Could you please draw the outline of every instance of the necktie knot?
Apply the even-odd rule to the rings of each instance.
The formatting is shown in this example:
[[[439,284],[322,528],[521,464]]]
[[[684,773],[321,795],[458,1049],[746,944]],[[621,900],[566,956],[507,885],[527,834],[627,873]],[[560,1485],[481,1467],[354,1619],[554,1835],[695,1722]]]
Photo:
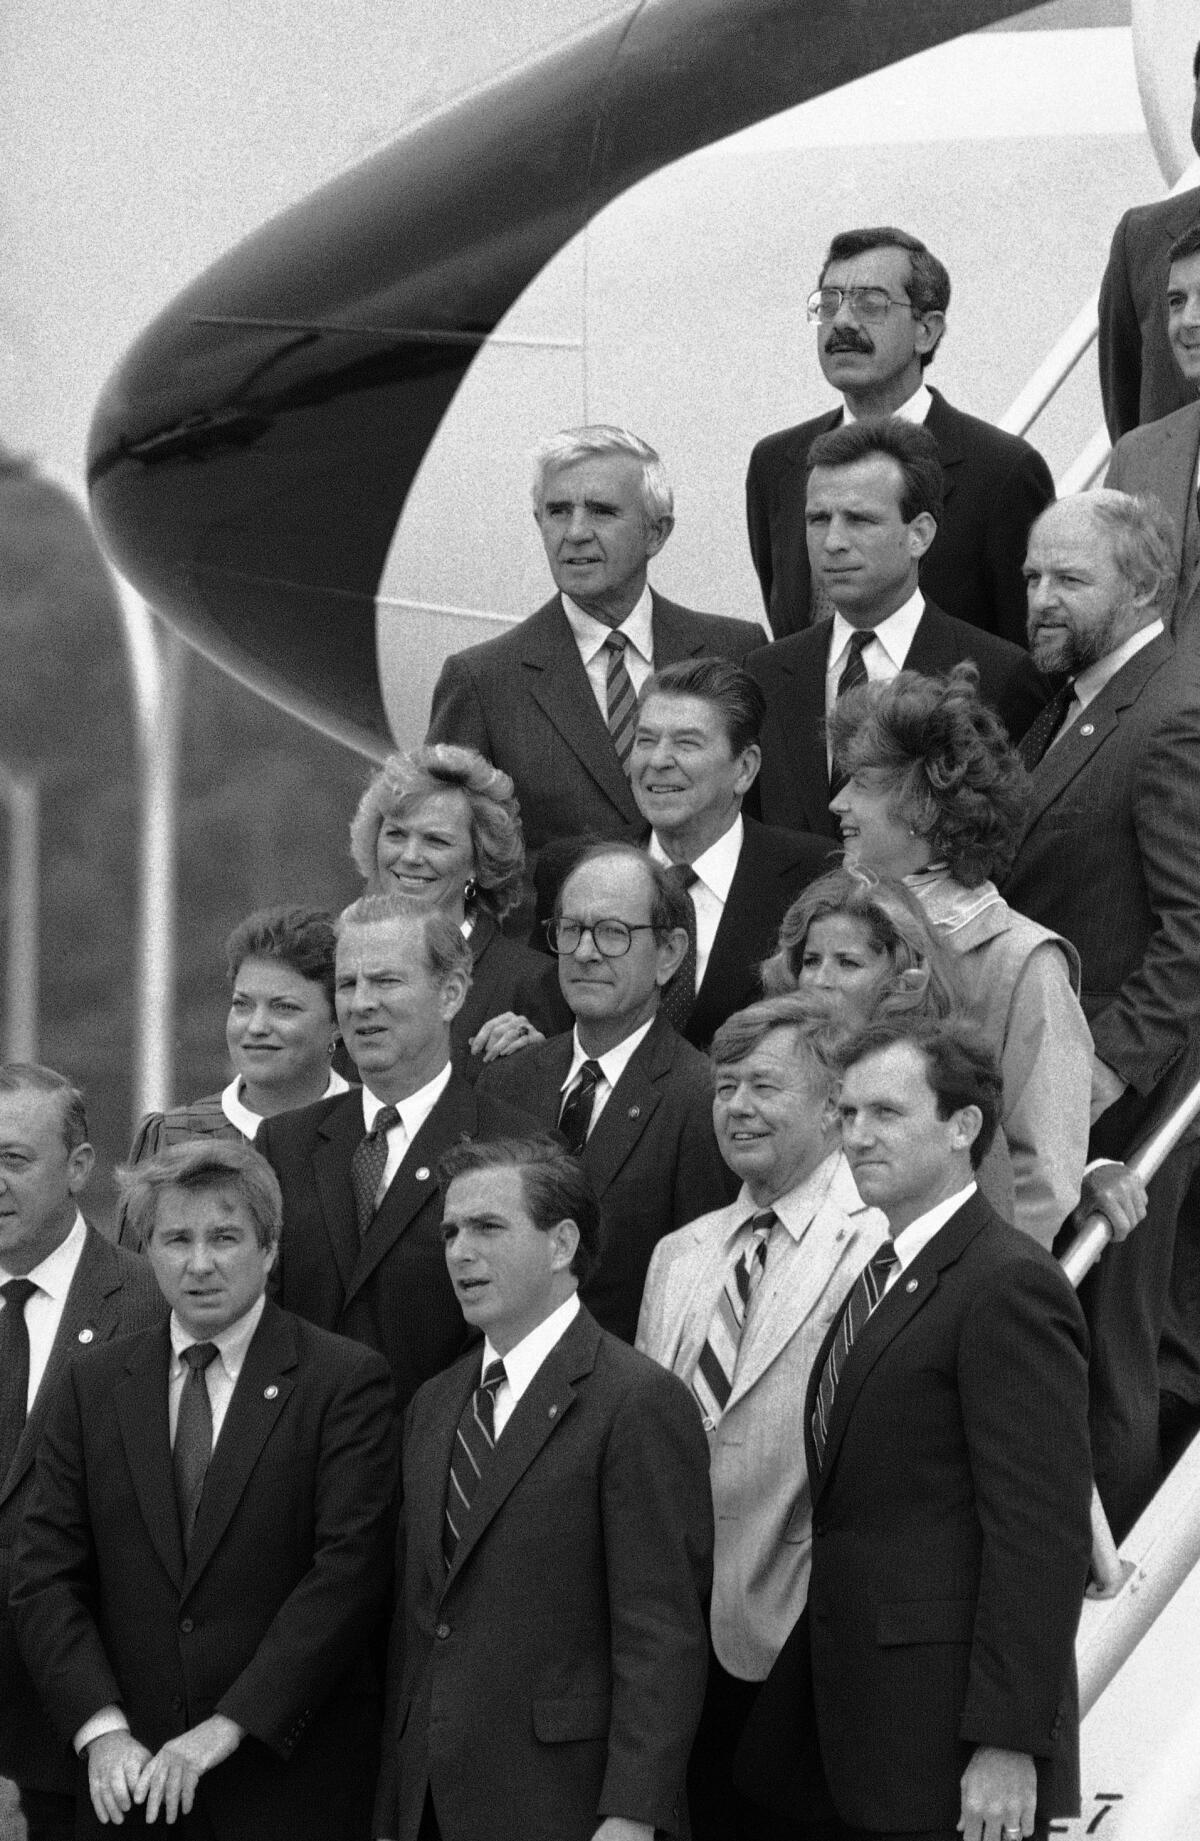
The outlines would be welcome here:
[[[401,1121],[398,1109],[391,1105],[382,1106],[374,1119],[369,1135],[374,1138],[385,1137],[388,1132]]]
[[[677,863],[666,866],[665,872],[669,879],[685,892],[690,890],[698,879],[698,874],[692,865],[687,863]]]
[[[591,1124],[597,1087],[603,1076],[603,1071],[598,1061],[590,1058],[583,1063],[575,1082],[567,1092],[560,1112],[558,1128],[573,1155],[579,1155],[586,1144]]]
[[[490,1392],[494,1401],[497,1392],[507,1377],[503,1360],[498,1357],[489,1362],[484,1367],[480,1384],[481,1388]]]
[[[863,655],[875,636],[873,629],[855,629],[851,634],[845,663],[839,678],[836,695],[838,699],[869,680]]]
[[[401,1121],[399,1109],[392,1105],[382,1105],[372,1123],[356,1147],[351,1160],[350,1179],[360,1237],[365,1237],[377,1210],[388,1158],[388,1132]]]
[[[181,1359],[191,1372],[191,1378],[201,1376],[218,1355],[217,1344],[210,1342],[198,1342],[187,1346],[181,1352]]]
[[[628,643],[628,636],[618,631],[614,631],[608,635],[604,642],[604,646],[612,658],[623,657]]]
[[[6,1309],[23,1311],[28,1300],[39,1288],[35,1282],[26,1277],[10,1279],[0,1286],[0,1296],[4,1297]]]

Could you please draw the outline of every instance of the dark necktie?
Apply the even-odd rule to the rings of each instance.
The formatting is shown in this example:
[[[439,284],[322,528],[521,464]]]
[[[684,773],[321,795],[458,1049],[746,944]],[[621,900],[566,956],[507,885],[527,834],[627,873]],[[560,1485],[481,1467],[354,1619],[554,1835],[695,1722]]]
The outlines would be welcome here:
[[[666,873],[684,892],[687,898],[688,917],[687,921],[688,943],[684,959],[663,990],[660,999],[660,1009],[676,1030],[682,1033],[686,1027],[695,1003],[698,959],[695,905],[689,891],[698,879],[696,871],[687,863],[668,866]]]
[[[1033,771],[1043,758],[1057,735],[1074,699],[1074,682],[1070,680],[1062,686],[1045,706],[1018,744],[1018,751],[1027,770]]]
[[[607,724],[615,749],[624,771],[628,773],[636,725],[636,695],[625,661],[625,652],[628,641],[625,634],[614,632],[603,642],[608,655],[606,690]]]
[[[868,682],[868,675],[862,654],[875,637],[873,629],[856,629],[851,634],[848,654],[836,686],[836,701],[840,702],[847,693]],[[848,776],[839,769],[835,763],[831,769],[830,784],[830,798],[836,797],[847,783]]]
[[[890,1271],[898,1261],[893,1241],[884,1241],[869,1263],[860,1273],[850,1293],[822,1372],[812,1422],[812,1430],[818,1465],[822,1464],[838,1379],[850,1349],[882,1297]]]
[[[558,1128],[573,1155],[580,1156],[586,1144],[594,1106],[596,1090],[603,1073],[598,1061],[589,1058],[583,1064],[575,1082],[566,1095],[559,1115]]]
[[[451,1565],[469,1514],[470,1505],[485,1465],[495,1445],[495,1397],[506,1376],[503,1360],[495,1359],[486,1365],[479,1385],[474,1389],[465,1406],[457,1428],[452,1455],[443,1530],[443,1552],[447,1569]]]
[[[690,1383],[709,1428],[714,1427],[724,1409],[732,1391],[738,1355],[750,1304],[764,1274],[769,1237],[777,1218],[770,1208],[755,1215],[749,1223],[752,1237],[729,1271]]]
[[[377,1211],[379,1193],[388,1157],[387,1132],[399,1122],[400,1114],[394,1106],[383,1106],[377,1114],[370,1131],[365,1134],[353,1153],[350,1169],[350,1177],[360,1237],[364,1237]]]
[[[4,1308],[0,1315],[0,1486],[4,1482],[26,1422],[30,1364],[30,1347],[25,1315],[25,1303],[39,1288],[32,1280],[23,1277],[10,1279],[0,1286],[0,1294],[4,1299]]]
[[[211,1404],[205,1372],[219,1353],[214,1342],[193,1343],[181,1351],[181,1358],[187,1368],[180,1395],[173,1455],[173,1467],[181,1531],[185,1553],[189,1548],[212,1451],[213,1427]]]

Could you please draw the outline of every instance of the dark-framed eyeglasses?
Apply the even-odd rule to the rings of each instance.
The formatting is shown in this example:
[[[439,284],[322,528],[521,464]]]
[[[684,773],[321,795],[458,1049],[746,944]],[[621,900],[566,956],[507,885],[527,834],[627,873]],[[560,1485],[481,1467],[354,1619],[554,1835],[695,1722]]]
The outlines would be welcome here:
[[[807,317],[810,322],[830,323],[835,319],[843,303],[848,303],[856,319],[869,324],[883,321],[892,307],[906,307],[918,317],[909,299],[893,297],[883,287],[859,286],[844,289],[830,286],[817,289],[807,299]]]
[[[547,940],[552,951],[559,956],[570,956],[576,952],[585,935],[589,935],[597,952],[605,958],[616,958],[627,955],[631,948],[633,934],[637,931],[654,929],[653,923],[630,924],[618,919],[601,919],[589,925],[573,919],[561,918],[548,920],[543,925]]]

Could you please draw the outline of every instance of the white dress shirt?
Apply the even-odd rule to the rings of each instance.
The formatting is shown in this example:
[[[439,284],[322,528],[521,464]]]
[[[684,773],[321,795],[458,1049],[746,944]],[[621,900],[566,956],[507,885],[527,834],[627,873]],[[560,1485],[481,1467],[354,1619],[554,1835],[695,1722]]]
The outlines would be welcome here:
[[[691,865],[697,879],[689,890],[695,910],[697,956],[696,989],[701,985],[736,870],[744,838],[744,824],[739,811],[730,826],[715,843],[697,857]],[[653,833],[648,850],[654,860],[666,867],[672,862]]]
[[[626,619],[615,628],[589,614],[563,593],[561,599],[565,614],[575,640],[599,710],[607,724],[607,680],[609,657],[604,644],[614,630],[624,634],[629,642],[625,649],[625,664],[635,692],[639,692],[653,670],[652,600],[648,584]]]
[[[494,1405],[494,1429],[496,1440],[500,1437],[517,1404],[534,1379],[541,1366],[580,1310],[577,1292],[572,1295],[500,1359],[490,1340],[485,1339],[481,1376],[490,1361],[504,1359],[505,1379],[496,1393]]]
[[[957,1211],[976,1192],[977,1184],[972,1180],[967,1186],[919,1217],[894,1236],[893,1242],[898,1260],[889,1273],[884,1292],[890,1291],[917,1256]]]
[[[924,424],[931,408],[933,399],[929,388],[921,382],[913,394],[898,408],[890,413],[898,418],[916,424]],[[850,425],[859,420],[851,411],[847,403],[843,403],[843,425]]]
[[[1119,647],[1078,674],[1073,683],[1073,701],[1067,719],[1055,738],[1056,742],[1065,733],[1079,714],[1094,700],[1109,681],[1139,652],[1164,632],[1162,620],[1155,620],[1135,633]]]
[[[388,1150],[384,1171],[376,1198],[376,1206],[380,1204],[410,1146],[449,1083],[453,1071],[448,1061],[446,1066],[429,1082],[403,1100],[389,1103],[377,1097],[364,1085],[362,1089],[362,1101],[365,1133],[370,1131],[379,1112],[388,1104],[394,1104],[400,1116],[398,1122],[386,1133]]]
[[[199,1336],[186,1329],[172,1310],[168,1331],[173,1352],[169,1372],[169,1420],[171,1444],[173,1449],[178,1418],[180,1398],[189,1371],[181,1352],[198,1341],[214,1343],[219,1353],[204,1372],[212,1416],[212,1445],[215,1449],[249,1345],[261,1319],[266,1297],[261,1295],[245,1314],[225,1329],[210,1336]]]
[[[903,604],[874,628],[871,642],[863,648],[862,660],[869,682],[890,682],[903,670],[919,623],[925,610],[925,598],[918,587]],[[856,630],[839,612],[835,612],[832,623],[825,689],[825,712],[828,720],[836,707],[838,683],[850,655],[851,638]],[[832,750],[827,743],[827,765],[832,766]]]
[[[26,1406],[31,1411],[46,1369],[61,1320],[66,1300],[85,1243],[86,1225],[77,1209],[72,1228],[63,1241],[26,1275],[38,1288],[26,1301],[24,1315],[29,1344],[29,1381]],[[16,1276],[0,1263],[0,1284]],[[8,1308],[0,1299],[0,1309]]]
[[[651,1028],[656,1018],[652,1018],[630,1034],[612,1049],[599,1056],[591,1056],[581,1047],[577,1025],[574,1032],[572,1060],[567,1075],[559,1089],[564,1098],[588,1059],[596,1060],[601,1070],[601,1077],[596,1086],[588,1132],[590,1136],[616,1084],[632,1056]]]
[[[221,1093],[221,1108],[227,1120],[233,1125],[249,1140],[253,1140],[263,1118],[247,1107],[241,1097],[241,1077],[237,1075]],[[332,1069],[321,1099],[333,1097],[349,1090],[350,1083],[336,1070]]]

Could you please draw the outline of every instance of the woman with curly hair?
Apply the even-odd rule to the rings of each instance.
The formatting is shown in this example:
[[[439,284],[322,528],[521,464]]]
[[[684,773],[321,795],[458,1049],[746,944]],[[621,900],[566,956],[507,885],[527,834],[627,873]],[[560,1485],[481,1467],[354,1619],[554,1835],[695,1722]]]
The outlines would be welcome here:
[[[465,1003],[450,1027],[454,1064],[472,1079],[484,1061],[522,1049],[570,1025],[572,1019],[558,988],[555,961],[503,935],[498,924],[520,898],[524,865],[524,848],[519,809],[510,777],[471,749],[449,744],[434,744],[389,756],[366,789],[351,824],[351,854],[371,893],[401,893],[424,905],[441,907],[461,927],[473,954],[472,982]]]
[[[1093,1043],[1078,999],[1079,959],[1069,942],[1009,908],[995,886],[1012,864],[1030,796],[1027,775],[998,718],[978,699],[978,670],[967,662],[938,681],[907,670],[889,682],[865,684],[842,698],[829,722],[834,758],[848,780],[830,804],[841,825],[847,863],[904,880],[954,959],[968,1004],[1000,1060],[1004,1086],[1003,1129],[981,1172],[981,1184],[999,1211],[1047,1247],[1080,1198],[1089,1129]]]

